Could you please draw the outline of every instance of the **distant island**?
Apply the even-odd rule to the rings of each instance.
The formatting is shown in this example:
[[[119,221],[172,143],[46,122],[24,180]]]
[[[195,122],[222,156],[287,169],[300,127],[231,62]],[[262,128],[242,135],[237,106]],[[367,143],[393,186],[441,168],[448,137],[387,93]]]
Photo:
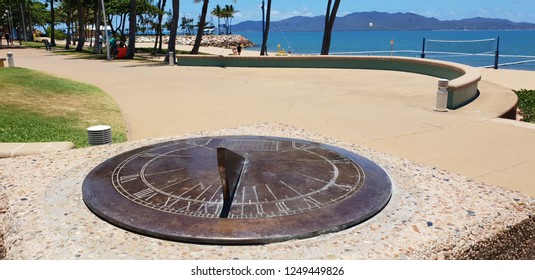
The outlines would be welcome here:
[[[342,17],[338,17],[334,26],[334,31],[388,30],[420,31],[429,30],[524,30],[535,29],[535,24],[523,22],[513,22],[505,19],[483,18],[479,17],[457,20],[448,20],[442,21],[432,17],[426,17],[412,13],[393,13],[375,12],[357,12]],[[309,17],[297,16],[282,20],[272,22],[271,30],[276,31],[281,30],[287,32],[314,32],[323,31],[324,21],[324,16]],[[245,21],[240,23],[233,25],[233,32],[239,32],[262,31],[262,26],[261,21]]]

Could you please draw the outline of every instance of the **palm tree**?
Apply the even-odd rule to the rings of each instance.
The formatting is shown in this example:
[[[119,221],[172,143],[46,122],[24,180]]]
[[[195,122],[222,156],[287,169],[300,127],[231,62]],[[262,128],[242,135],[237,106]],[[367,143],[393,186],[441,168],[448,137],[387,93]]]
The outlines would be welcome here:
[[[127,53],[127,58],[132,59],[134,58],[135,50],[135,36],[137,29],[137,23],[136,25],[137,17],[137,13],[136,0],[130,0],[129,15],[129,37]]]
[[[199,22],[198,27],[197,34],[192,51],[189,53],[194,54],[198,54],[200,46],[202,39],[202,37],[206,23],[206,17],[208,12],[208,8],[209,0],[194,0],[195,3],[203,2],[202,10],[201,11],[201,15],[199,18]],[[232,1],[236,2],[236,0]]]
[[[82,3],[84,1],[80,0],[76,0],[77,9],[78,17],[78,40],[77,44],[76,49],[77,52],[81,52],[83,50],[83,46],[85,42],[85,30],[84,11]]]
[[[223,15],[223,11],[219,5],[217,5],[212,11],[211,13],[212,15],[217,17],[218,19],[218,32],[221,36],[221,31],[220,29],[221,27],[220,23],[220,19]]]
[[[324,35],[322,44],[321,55],[328,55],[329,53],[330,48],[331,38],[332,31],[336,17],[336,16],[341,0],[335,0],[333,7],[331,8],[332,0],[328,0],[327,8],[326,11],[325,22]]]
[[[263,37],[261,51],[260,55],[262,56],[267,55],[267,43],[270,25],[271,4],[271,2],[273,1],[269,0],[268,1],[266,16],[266,22]]]
[[[234,14],[239,11],[237,11],[235,10],[233,5],[225,5],[225,7],[222,11],[222,14],[225,19],[226,29],[226,34],[231,34],[231,22],[233,17],[234,19]]]
[[[165,58],[165,61],[169,63],[170,59],[175,59],[169,57],[169,52],[172,52],[175,56],[176,54],[176,38],[178,26],[179,16],[179,11],[180,1],[178,0],[172,0],[172,18],[171,22],[169,39],[168,44],[168,51]]]
[[[201,42],[205,24],[206,24],[206,16],[207,16],[209,0],[194,0],[195,2],[196,3],[203,2],[203,4],[200,18],[199,19],[197,34],[191,54],[198,54]]]
[[[159,0],[157,8],[159,9],[157,17],[156,36],[156,38],[154,46],[153,54],[160,53],[162,52],[162,36],[163,38],[162,30],[162,26],[163,16],[165,12],[166,0]],[[159,47],[157,49],[157,47],[159,43]]]

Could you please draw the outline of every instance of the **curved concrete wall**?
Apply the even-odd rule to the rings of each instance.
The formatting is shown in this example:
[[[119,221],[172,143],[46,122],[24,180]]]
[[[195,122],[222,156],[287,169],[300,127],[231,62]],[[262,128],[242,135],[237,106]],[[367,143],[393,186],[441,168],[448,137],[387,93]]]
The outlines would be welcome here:
[[[476,69],[472,67],[460,64],[434,60],[402,57],[368,56],[357,57],[353,56],[266,56],[219,56],[197,55],[177,55],[177,66],[204,66],[227,67],[260,67],[283,68],[320,68],[355,69],[385,70],[409,72],[437,77],[450,80],[448,91],[448,102],[447,107],[450,109],[456,109],[465,105],[477,98],[478,94],[478,83],[481,79],[481,73]],[[429,89],[433,94],[437,89]]]

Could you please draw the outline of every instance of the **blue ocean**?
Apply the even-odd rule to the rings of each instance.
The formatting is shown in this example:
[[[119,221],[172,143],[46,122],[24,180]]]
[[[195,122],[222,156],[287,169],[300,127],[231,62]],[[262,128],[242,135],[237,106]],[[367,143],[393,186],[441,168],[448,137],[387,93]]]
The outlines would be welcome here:
[[[421,57],[423,51],[426,58],[450,61],[466,64],[476,67],[494,67],[496,54],[499,53],[498,64],[500,69],[506,69],[535,70],[535,30],[513,30],[507,31],[501,30],[499,31],[357,31],[333,32],[330,51],[330,55],[375,55]],[[291,52],[295,54],[320,54],[323,32],[286,32],[276,29],[270,32],[268,42],[268,52],[272,54],[276,53],[279,47],[286,52]],[[259,46],[262,42],[262,32],[239,32]],[[260,46],[247,49],[260,51]]]

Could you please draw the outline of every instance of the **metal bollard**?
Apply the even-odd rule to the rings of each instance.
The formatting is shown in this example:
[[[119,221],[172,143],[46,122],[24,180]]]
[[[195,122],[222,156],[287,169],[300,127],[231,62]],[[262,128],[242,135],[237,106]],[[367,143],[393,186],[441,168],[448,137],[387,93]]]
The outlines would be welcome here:
[[[13,53],[12,52],[8,52],[7,55],[7,59],[9,67],[15,67],[13,56]]]
[[[448,112],[447,106],[448,96],[448,91],[447,89],[449,85],[449,80],[447,79],[439,79],[438,84],[438,89],[437,93],[436,106],[433,110],[439,112]]]
[[[172,52],[169,52],[169,66],[174,66],[175,64],[175,59],[174,52],[170,51]]]

